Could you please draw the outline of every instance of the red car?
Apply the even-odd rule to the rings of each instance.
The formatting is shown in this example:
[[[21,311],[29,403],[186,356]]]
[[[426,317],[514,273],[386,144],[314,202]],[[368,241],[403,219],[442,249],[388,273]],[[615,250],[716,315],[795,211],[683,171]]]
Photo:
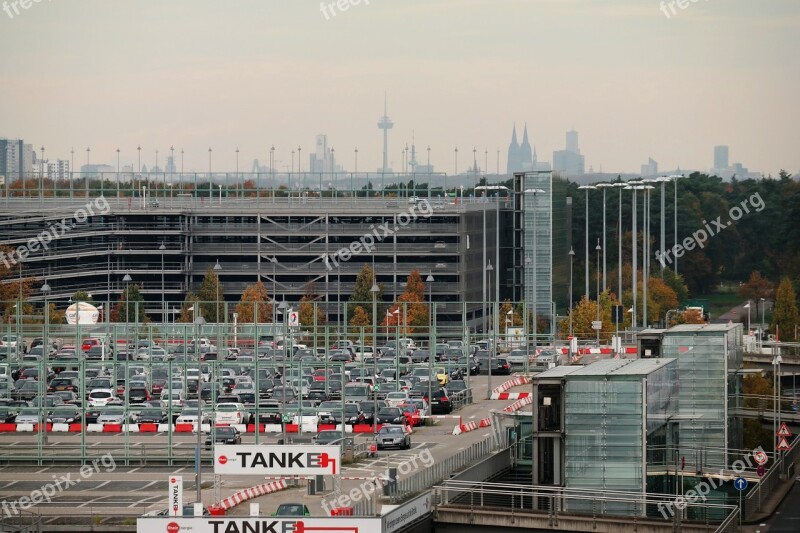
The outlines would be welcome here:
[[[332,372],[332,370],[327,371],[323,368],[321,369],[317,369],[312,375],[315,382],[326,382],[327,378]]]
[[[101,340],[92,338],[88,338],[83,340],[81,347],[82,352],[86,352],[93,347],[97,346],[101,346]]]
[[[412,427],[420,426],[425,422],[420,411],[417,407],[412,404],[407,403],[403,403],[398,406],[404,414],[409,425],[414,426]]]

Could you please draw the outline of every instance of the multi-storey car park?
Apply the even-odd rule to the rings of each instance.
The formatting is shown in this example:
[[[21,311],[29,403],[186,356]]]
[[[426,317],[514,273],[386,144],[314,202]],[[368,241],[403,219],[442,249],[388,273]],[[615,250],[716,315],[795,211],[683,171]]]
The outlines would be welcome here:
[[[285,191],[282,196],[250,196],[226,186],[226,196],[174,193],[173,187],[159,191],[115,189],[107,177],[102,205],[99,201],[100,190],[92,188],[88,198],[78,184],[53,196],[27,190],[29,196],[1,198],[0,231],[3,245],[28,251],[25,257],[4,258],[7,263],[22,262],[21,276],[47,281],[52,289],[49,301],[66,302],[78,289],[90,293],[96,302],[115,303],[126,286],[126,275],[139,286],[146,301],[146,313],[154,320],[168,322],[174,305],[198,287],[208,269],[216,266],[224,289],[220,299],[236,304],[246,286],[260,280],[277,301],[298,301],[312,286],[331,323],[344,319],[345,305],[352,293],[358,273],[365,264],[374,265],[378,283],[384,286],[385,298],[395,300],[404,290],[406,278],[412,270],[433,278],[429,297],[438,304],[438,320],[470,324],[477,332],[484,328],[482,301],[519,300],[533,293],[523,291],[525,261],[538,254],[523,251],[531,243],[522,236],[530,223],[522,214],[525,206],[536,208],[524,200],[525,182],[535,176],[516,175],[514,189],[484,187],[476,197],[419,197],[402,189],[399,196],[358,197],[342,191],[331,197]],[[553,210],[553,195],[565,206],[549,173],[534,179],[547,185],[548,195],[540,209],[537,248],[548,264],[538,263],[539,315],[549,318],[553,307],[551,262],[556,263],[557,276],[562,282],[565,253],[552,260]],[[566,233],[559,218],[554,225],[559,244]],[[343,254],[353,243],[362,243],[359,254]],[[51,233],[46,242],[30,243],[45,230]],[[42,300],[41,294],[32,294],[31,301]]]

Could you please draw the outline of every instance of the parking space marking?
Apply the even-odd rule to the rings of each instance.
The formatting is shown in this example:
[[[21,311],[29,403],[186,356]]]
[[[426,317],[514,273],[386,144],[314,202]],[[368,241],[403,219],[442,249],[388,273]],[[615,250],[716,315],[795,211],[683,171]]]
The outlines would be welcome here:
[[[50,469],[50,467],[46,467],[39,470],[35,471],[36,474],[40,474],[46,472]]]

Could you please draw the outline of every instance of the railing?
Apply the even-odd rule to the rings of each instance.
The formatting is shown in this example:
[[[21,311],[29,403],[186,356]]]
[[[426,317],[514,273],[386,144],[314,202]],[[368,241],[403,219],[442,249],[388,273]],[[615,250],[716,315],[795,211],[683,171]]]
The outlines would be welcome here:
[[[788,451],[782,453],[782,457],[780,457],[776,460],[773,453],[773,464],[766,472],[757,485],[749,491],[743,503],[744,519],[749,520],[752,516],[761,511],[762,505],[762,499],[773,493],[779,485],[785,482],[786,478],[792,474],[795,465],[800,457],[800,434],[792,442]]]
[[[442,481],[450,478],[456,472],[471,464],[487,456],[494,451],[492,439],[488,438],[460,451],[444,460],[422,469],[406,478],[397,481],[390,493],[391,502],[396,503],[431,487]]]
[[[42,531],[43,518],[39,513],[35,512],[18,510],[14,507],[15,515],[9,515],[5,512],[0,513],[0,533],[38,533]]]
[[[737,506],[700,502],[692,503],[687,501],[684,510],[678,510],[673,496],[661,494],[607,490],[602,488],[592,489],[569,489],[561,487],[448,480],[434,487],[434,510],[451,509],[490,512],[494,511],[507,515],[539,514],[550,518],[554,525],[559,515],[586,516],[594,519],[624,517],[635,524],[640,520],[663,522],[665,526],[672,523],[689,522],[711,525],[720,523],[727,528],[731,520],[738,522],[738,510]]]

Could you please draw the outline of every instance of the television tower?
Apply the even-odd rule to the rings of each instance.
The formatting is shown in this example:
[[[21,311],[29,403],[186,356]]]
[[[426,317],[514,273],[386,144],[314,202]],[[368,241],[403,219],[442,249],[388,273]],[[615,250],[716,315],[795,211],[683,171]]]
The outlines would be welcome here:
[[[385,96],[384,114],[380,119],[378,123],[378,128],[383,130],[383,163],[380,172],[390,172],[391,170],[388,166],[388,130],[392,128],[394,124],[387,114],[387,107],[386,98]]]

